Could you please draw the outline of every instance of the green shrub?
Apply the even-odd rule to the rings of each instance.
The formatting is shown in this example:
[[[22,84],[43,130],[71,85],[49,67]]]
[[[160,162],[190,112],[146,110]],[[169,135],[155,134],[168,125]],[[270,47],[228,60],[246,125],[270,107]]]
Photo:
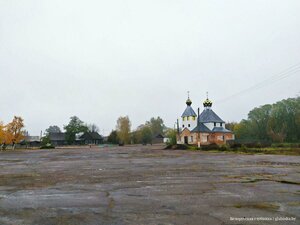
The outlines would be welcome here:
[[[243,151],[247,150],[247,148],[243,143],[240,148],[240,150],[245,150]]]
[[[200,150],[197,146],[193,145],[188,145],[190,146],[187,146],[189,150]]]
[[[201,150],[219,150],[219,146],[216,144],[210,144],[208,145],[203,145],[201,146]]]
[[[177,143],[177,134],[175,130],[169,130],[167,134],[167,136],[168,140],[167,145],[176,145]]]
[[[180,150],[184,150],[189,149],[189,146],[182,144],[178,144],[172,145],[170,144],[166,146],[165,149]]]
[[[49,143],[46,144],[41,146],[40,149],[54,149],[55,147]]]
[[[229,150],[229,146],[225,144],[224,144],[220,146],[219,145],[219,150],[224,151]]]
[[[230,148],[235,149],[240,148],[242,144],[234,142],[231,142],[230,144]]]

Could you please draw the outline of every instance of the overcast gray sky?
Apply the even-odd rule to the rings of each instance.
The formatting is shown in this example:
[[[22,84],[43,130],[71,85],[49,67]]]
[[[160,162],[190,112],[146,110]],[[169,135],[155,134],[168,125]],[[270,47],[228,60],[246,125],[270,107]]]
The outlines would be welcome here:
[[[300,73],[287,73],[287,77],[281,80],[280,72],[300,63],[300,0],[279,0],[217,1],[209,0],[182,1],[170,0],[147,1],[135,0],[106,1],[46,0],[0,0],[0,79],[1,83],[0,120],[8,123],[14,115],[22,116],[31,135],[38,135],[50,125],[57,125],[61,127],[68,122],[70,116],[75,115],[87,123],[96,123],[105,134],[109,133],[115,126],[117,118],[122,115],[129,115],[134,128],[154,116],[161,116],[167,125],[172,127],[185,108],[185,101],[189,89],[194,109],[201,107],[207,91],[214,104],[213,109],[224,121],[238,121],[246,117],[249,110],[260,105],[299,95]],[[277,74],[277,80],[272,78],[270,84],[229,97]]]

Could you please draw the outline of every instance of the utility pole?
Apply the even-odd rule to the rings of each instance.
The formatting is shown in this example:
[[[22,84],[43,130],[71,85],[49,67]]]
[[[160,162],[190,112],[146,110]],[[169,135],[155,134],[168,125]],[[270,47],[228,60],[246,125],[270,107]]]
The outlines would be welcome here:
[[[177,117],[177,133],[179,143],[180,141],[180,134],[179,125],[179,121]]]
[[[197,125],[197,129],[198,133],[197,131],[198,139],[198,148],[200,148],[200,124],[199,119],[200,109],[198,106],[198,110]]]

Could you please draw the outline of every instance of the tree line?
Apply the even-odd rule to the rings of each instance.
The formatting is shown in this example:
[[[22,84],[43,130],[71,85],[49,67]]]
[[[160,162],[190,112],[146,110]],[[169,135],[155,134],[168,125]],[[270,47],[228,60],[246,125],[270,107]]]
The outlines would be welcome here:
[[[255,108],[248,113],[248,118],[243,120],[238,123],[234,122],[226,124],[228,129],[233,131],[237,140],[261,141],[280,142],[300,142],[300,96],[295,98],[291,98],[276,102],[275,104],[268,104]]]
[[[76,116],[71,116],[68,124],[63,126],[64,131],[65,129],[66,140],[68,143],[69,144],[74,144],[74,143],[76,139],[76,135],[80,133],[91,132],[97,132],[99,131],[99,127],[95,124],[87,124],[85,123],[80,119]],[[50,127],[45,130],[45,136],[42,141],[44,145],[48,143],[50,143],[49,135],[52,133],[60,133],[62,132],[59,126],[55,125],[51,125]]]
[[[248,118],[238,122],[227,123],[226,127],[234,132],[237,141],[259,141],[282,142],[300,142],[300,97],[282,100],[273,104],[268,104],[255,108],[248,113]],[[131,130],[131,122],[128,116],[122,116],[117,119],[116,128],[109,134],[107,141],[113,144],[145,144],[152,143],[153,138],[158,134],[167,135],[172,142],[176,143],[176,131],[165,126],[162,118],[158,117],[154,117],[139,126],[135,130]],[[24,121],[21,117],[15,116],[12,121],[7,124],[0,121],[0,141],[1,149],[3,149],[8,145],[12,145],[14,149],[16,143],[18,143],[24,139],[26,132],[24,129]],[[68,124],[63,126],[66,135],[66,139],[69,144],[74,144],[77,134],[87,132],[99,132],[98,126],[94,124],[86,124],[76,116],[72,116]],[[49,142],[48,138],[50,133],[60,133],[61,129],[57,125],[53,125],[45,130],[44,142]]]
[[[107,142],[114,144],[136,144],[141,143],[146,144],[151,143],[154,136],[159,134],[164,135],[168,130],[164,124],[163,120],[159,117],[154,118],[154,117],[142,124],[132,131],[131,128],[131,122],[128,116],[120,116],[117,120],[116,128],[112,131],[108,137]],[[0,121],[0,141],[1,149],[5,149],[7,145],[12,145],[14,149],[16,144],[25,141],[26,136],[29,136],[29,133],[24,130],[24,121],[21,117],[15,116],[13,120],[10,123],[6,124]],[[76,135],[81,133],[90,132],[99,132],[99,127],[95,124],[86,124],[80,119],[76,116],[72,116],[67,124],[62,127],[64,131],[66,140],[69,144],[74,144],[76,139]],[[44,135],[42,139],[42,145],[51,144],[50,137],[50,133],[63,133],[60,127],[56,125],[51,125],[45,130]]]
[[[139,126],[134,130],[131,129],[131,122],[128,116],[122,116],[117,119],[116,129],[112,130],[107,139],[108,143],[125,145],[123,144],[137,144],[141,143],[146,144],[151,144],[154,136],[160,134],[164,135],[169,129],[164,125],[164,121],[159,116],[155,118],[153,117],[149,120]],[[86,124],[76,116],[72,116],[68,124],[63,127],[66,135],[66,139],[69,144],[74,144],[77,134],[87,132],[98,132],[99,130],[98,126],[94,124]],[[45,130],[45,136],[43,140],[43,144],[50,143],[49,136],[50,133],[60,133],[61,129],[55,125],[53,125]]]
[[[147,121],[143,124],[139,125],[136,129],[132,131],[131,128],[131,122],[128,116],[123,116],[125,117],[119,117],[117,121],[116,129],[111,131],[110,136],[109,134],[107,142],[114,144],[152,144],[152,141],[155,136],[160,134],[163,135],[167,132],[167,128],[164,124],[164,123],[163,119],[159,117],[155,118],[153,117],[148,121]]]

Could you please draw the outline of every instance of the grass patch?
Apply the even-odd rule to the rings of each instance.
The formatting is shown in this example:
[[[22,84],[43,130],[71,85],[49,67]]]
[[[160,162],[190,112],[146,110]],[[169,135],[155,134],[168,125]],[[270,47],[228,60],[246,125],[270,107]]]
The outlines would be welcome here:
[[[276,180],[274,181],[286,184],[289,184],[300,185],[300,182],[291,181],[283,180]]]
[[[235,149],[229,148],[226,150],[220,148],[218,149],[208,150],[206,151],[213,152],[224,152],[242,154],[263,154],[282,155],[287,155],[300,156],[300,148],[261,148],[259,149],[255,148],[256,149],[250,148],[239,148]]]
[[[228,181],[232,182],[249,183],[254,183],[262,181],[269,181],[281,183],[285,184],[300,185],[300,182],[298,181],[284,180],[280,178],[283,176],[287,176],[284,174],[275,175],[271,174],[252,174],[251,176],[249,175],[250,176],[244,175],[246,176],[240,175],[227,175],[224,177],[231,179]]]
[[[25,160],[11,159],[1,159],[0,162],[11,163],[9,162],[14,163],[22,162]]]
[[[76,180],[75,176],[72,176],[60,173],[50,173],[46,174],[32,173],[23,173],[19,174],[1,174],[0,177],[0,185],[5,186],[10,186],[14,187],[18,189],[25,189],[23,190],[30,189],[43,188],[55,185],[58,183],[63,182],[67,182],[71,181]]]
[[[274,211],[278,211],[280,207],[278,204],[274,203],[263,202],[263,203],[244,204],[237,204],[233,206],[236,208],[252,208],[266,210]]]
[[[36,173],[21,173],[19,174],[1,174],[0,176],[0,180],[11,179],[15,179],[30,178],[38,177],[40,175]]]
[[[253,148],[247,147],[243,144],[242,146],[237,148],[235,147],[231,147],[228,145],[218,145],[214,144],[208,145],[202,145],[200,149],[195,145],[190,145],[178,144],[176,145],[170,145],[165,148],[166,149],[181,150],[186,150],[195,151],[199,150],[211,152],[224,152],[242,154],[263,154],[284,155],[291,155],[300,156],[300,147],[278,147],[274,146],[270,147],[260,147],[262,148],[257,147]]]
[[[289,206],[291,206],[300,207],[300,202],[298,201],[294,202],[290,202],[286,204]]]

